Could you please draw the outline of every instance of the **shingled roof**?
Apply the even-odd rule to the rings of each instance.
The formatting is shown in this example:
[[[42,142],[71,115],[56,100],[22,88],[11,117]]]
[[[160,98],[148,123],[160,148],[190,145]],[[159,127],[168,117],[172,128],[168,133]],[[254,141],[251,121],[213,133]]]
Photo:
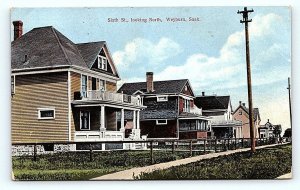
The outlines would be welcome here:
[[[45,27],[35,28],[20,37],[11,43],[11,66],[12,70],[31,69],[45,67],[72,66],[78,66],[82,68],[90,69],[97,57],[101,50],[104,46],[106,42],[105,41],[93,42],[78,44],[73,43],[73,42],[53,27],[51,26],[47,26]],[[108,75],[112,73],[107,72]],[[117,72],[115,75],[118,76]]]
[[[203,110],[220,109],[228,109],[228,106],[230,102],[230,96],[198,96],[197,98],[196,96],[195,102],[196,106],[203,109]]]
[[[178,80],[174,80],[158,81],[154,81],[154,92],[151,92],[151,94],[165,94],[174,93],[178,94],[181,93],[184,87],[188,81],[188,79],[182,79]],[[132,95],[134,93],[139,90],[139,91],[146,92],[146,82],[138,82],[134,83],[125,83],[119,88],[118,92],[122,92],[126,94]]]
[[[259,108],[253,108],[253,115],[255,122],[258,118],[258,120],[261,120],[259,110]],[[245,105],[241,104],[242,105],[239,105],[233,113],[234,113],[240,108],[242,108],[249,116],[249,107],[248,109]]]

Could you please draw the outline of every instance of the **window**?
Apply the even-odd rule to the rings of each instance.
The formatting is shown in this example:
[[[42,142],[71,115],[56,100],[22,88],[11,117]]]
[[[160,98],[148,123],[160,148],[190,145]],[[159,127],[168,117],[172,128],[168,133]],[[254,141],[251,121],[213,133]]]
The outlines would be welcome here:
[[[81,75],[81,96],[83,97],[87,97],[87,87],[88,87],[87,83],[88,79],[87,81],[87,76],[85,75]]]
[[[106,57],[98,55],[98,68],[103,70],[107,70],[107,61]]]
[[[53,108],[38,108],[38,119],[54,119],[55,117],[55,109]]]
[[[168,96],[157,96],[157,102],[169,101],[168,100]]]
[[[12,76],[11,77],[11,94],[15,94],[15,75],[14,75]]]
[[[183,112],[190,112],[190,101],[187,99],[183,99]]]
[[[100,79],[99,80],[99,90],[105,91],[105,81]]]
[[[240,115],[242,115],[242,111],[240,109],[239,114]]]
[[[166,125],[167,124],[167,120],[156,120],[156,125]]]
[[[80,129],[83,130],[89,130],[90,128],[90,112],[88,111],[81,111],[80,114]]]

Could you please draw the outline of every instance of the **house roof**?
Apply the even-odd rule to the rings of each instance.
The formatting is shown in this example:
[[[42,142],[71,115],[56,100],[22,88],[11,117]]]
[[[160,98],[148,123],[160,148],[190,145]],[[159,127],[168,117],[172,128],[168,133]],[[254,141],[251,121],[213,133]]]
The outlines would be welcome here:
[[[253,108],[253,114],[254,120],[261,120],[259,110],[259,108]],[[235,113],[239,108],[243,109],[249,116],[249,109],[245,106],[242,104],[238,106],[234,112]]]
[[[230,96],[197,96],[195,100],[195,105],[196,103],[197,107],[204,109],[202,110],[220,109],[228,109],[228,105],[230,104]]]
[[[51,26],[47,26],[33,29],[11,43],[11,66],[12,70],[32,69],[46,67],[71,66],[78,66],[82,68],[91,69],[93,64],[101,50],[105,46],[106,42],[105,41],[84,43],[80,44],[75,44],[69,39],[53,27]],[[112,74],[112,73],[107,72],[107,74]],[[114,74],[118,77],[117,73]]]
[[[97,42],[85,43],[76,44],[77,47],[84,60],[90,68],[94,63],[94,62],[97,57],[97,56],[100,52],[100,51],[103,47],[105,43],[105,41],[101,41]]]
[[[154,92],[151,92],[151,94],[163,94],[174,93],[178,94],[181,93],[184,87],[188,81],[188,79],[181,79],[177,80],[173,80],[159,81],[155,81],[153,82],[154,88]],[[122,92],[123,90],[123,93],[131,95],[137,91],[140,90],[138,91],[146,92],[146,87],[147,89],[146,82],[136,82],[134,83],[125,83],[119,88],[118,92]]]

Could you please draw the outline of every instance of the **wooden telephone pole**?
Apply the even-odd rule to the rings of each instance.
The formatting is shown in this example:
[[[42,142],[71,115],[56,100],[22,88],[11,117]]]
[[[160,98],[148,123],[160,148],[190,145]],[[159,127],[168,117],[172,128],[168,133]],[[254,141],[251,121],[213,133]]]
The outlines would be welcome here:
[[[251,152],[254,153],[255,151],[255,135],[254,124],[253,113],[252,96],[252,92],[251,75],[250,58],[249,43],[248,24],[248,23],[252,21],[252,19],[249,20],[248,17],[248,13],[254,12],[253,9],[249,10],[247,10],[247,6],[246,8],[245,6],[243,11],[238,11],[237,14],[242,14],[243,18],[244,19],[240,20],[240,23],[245,23],[245,31],[246,49],[246,55],[247,73],[248,92],[249,116],[250,129],[251,147]]]
[[[288,87],[287,88],[289,92],[289,102],[290,116],[290,123],[292,129],[292,117],[291,102],[291,90],[290,81],[290,77],[288,77]]]

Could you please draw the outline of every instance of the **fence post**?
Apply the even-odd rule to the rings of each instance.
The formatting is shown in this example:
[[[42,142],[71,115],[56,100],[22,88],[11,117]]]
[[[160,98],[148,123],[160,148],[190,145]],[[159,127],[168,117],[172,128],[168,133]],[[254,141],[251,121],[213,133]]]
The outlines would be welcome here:
[[[190,157],[192,157],[192,139],[190,142]]]
[[[206,154],[206,139],[204,139],[204,154]]]
[[[172,141],[172,154],[176,153],[175,152],[175,141]]]
[[[152,165],[153,163],[153,141],[150,141],[150,161]]]
[[[215,148],[215,154],[217,151],[217,139],[215,139],[214,146],[215,144],[214,150]]]
[[[93,152],[92,145],[91,143],[89,149],[90,147],[90,162],[92,162],[93,158]]]
[[[33,157],[34,155],[33,160],[36,161],[37,159],[37,144],[34,144],[34,153]]]

